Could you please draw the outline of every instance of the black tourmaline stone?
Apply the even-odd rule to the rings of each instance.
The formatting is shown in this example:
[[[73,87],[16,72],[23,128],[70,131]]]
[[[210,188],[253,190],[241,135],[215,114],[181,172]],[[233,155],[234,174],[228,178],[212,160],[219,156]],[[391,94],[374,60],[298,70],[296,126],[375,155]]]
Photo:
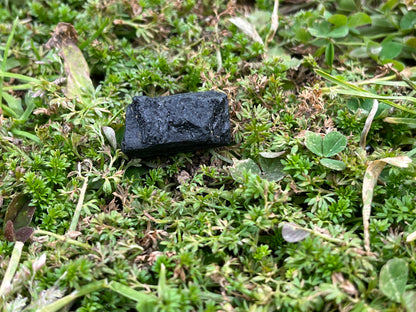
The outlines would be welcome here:
[[[130,157],[137,158],[192,151],[230,144],[230,126],[227,95],[214,91],[203,92],[179,94],[170,96],[153,98],[142,96],[133,98],[133,103],[127,107],[126,116],[126,127],[121,150]]]

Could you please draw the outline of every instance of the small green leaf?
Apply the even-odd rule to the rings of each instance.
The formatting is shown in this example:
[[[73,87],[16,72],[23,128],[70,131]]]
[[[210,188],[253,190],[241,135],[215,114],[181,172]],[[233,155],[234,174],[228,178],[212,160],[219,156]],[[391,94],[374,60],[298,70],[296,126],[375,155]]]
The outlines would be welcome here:
[[[370,16],[362,12],[358,12],[348,17],[348,21],[347,23],[348,27],[356,27],[368,24],[371,24],[372,21]]]
[[[310,27],[308,30],[311,35],[318,38],[328,38],[328,34],[330,33],[331,29],[331,24],[328,22],[326,21],[322,21],[318,23],[314,23],[313,27]]]
[[[388,41],[386,42],[382,42],[381,45],[382,48],[380,52],[380,59],[384,60],[387,59],[393,59],[399,55],[401,55],[400,54],[402,50],[402,44],[396,42]]]
[[[7,103],[8,107],[16,114],[12,117],[20,117],[23,113],[24,111],[21,102],[22,102],[20,98],[16,98],[13,96],[9,94],[4,92],[3,95],[3,97]]]
[[[346,147],[347,141],[346,137],[338,132],[334,131],[329,133],[323,138],[319,135],[311,132],[307,132],[305,136],[305,144],[308,149],[312,152],[319,156],[324,157],[330,157],[335,155],[342,151]]]
[[[408,264],[404,259],[395,258],[388,261],[381,269],[379,279],[379,283],[380,289],[386,297],[396,302],[401,302],[405,289],[407,281],[408,275]]]
[[[332,42],[331,42],[326,46],[325,55],[326,64],[332,68],[333,63],[334,59],[334,46]]]
[[[273,159],[281,156],[287,152],[284,151],[280,151],[282,152],[260,152],[259,155],[263,158]]]
[[[367,48],[365,47],[360,47],[353,49],[349,54],[349,56],[352,58],[365,58],[369,57],[368,53],[367,52]]]
[[[324,166],[331,169],[341,171],[345,169],[346,167],[345,163],[341,161],[327,158],[324,158],[320,160],[320,163]]]
[[[260,153],[260,156],[259,161],[262,171],[261,177],[269,181],[278,181],[284,178],[285,174],[283,170],[284,166],[281,163],[280,158],[277,158],[283,154],[279,153]],[[271,157],[265,157],[264,155],[268,156],[272,156],[274,154],[279,156]]]
[[[353,0],[341,0],[337,2],[337,4],[341,10],[351,12],[357,11],[358,8],[356,2]]]
[[[112,189],[110,181],[107,179],[105,179],[103,185],[103,190],[105,194],[110,195],[112,193]]]
[[[309,234],[310,233],[298,227],[296,224],[292,223],[284,223],[282,227],[282,235],[284,240],[291,243],[298,242],[306,238]]]
[[[339,14],[335,14],[333,15],[326,20],[336,26],[342,26],[347,24],[347,17],[345,15]]]
[[[366,44],[367,53],[371,56],[373,56],[378,57],[382,49],[381,44],[373,41],[368,41]]]
[[[383,32],[383,34],[385,34],[389,33],[389,30],[394,31],[392,30],[396,30],[397,27],[396,26],[390,19],[386,18],[386,15],[382,14],[372,14],[372,22],[371,26],[376,30],[376,29]]]
[[[347,140],[345,136],[338,132],[334,131],[333,131],[329,133],[328,133],[323,140],[323,156],[328,157],[334,156],[343,150],[344,150],[347,144]]]
[[[405,39],[405,45],[412,48],[416,48],[416,37],[412,37]]]
[[[138,178],[144,175],[149,172],[149,169],[139,166],[130,166],[124,170],[124,176],[130,179],[137,178]]]
[[[345,26],[341,26],[334,29],[330,32],[329,31],[328,37],[333,38],[341,38],[347,36],[349,32],[349,30],[348,26],[344,25]]]
[[[28,120],[32,113],[35,107],[35,105],[33,97],[28,94],[26,94],[25,99],[26,108],[25,110],[18,120],[16,120],[17,123],[22,124],[26,122]]]
[[[139,312],[150,312],[157,311],[157,300],[152,300],[154,301],[142,301],[138,303],[137,302],[136,309]]]
[[[5,71],[9,71],[11,69],[16,67],[20,65],[20,62],[15,58],[8,58],[6,62]]]
[[[315,154],[319,156],[324,156],[323,151],[323,138],[318,134],[316,134],[312,132],[307,132],[305,136],[305,144],[308,149]]]
[[[416,12],[414,11],[409,11],[404,15],[400,21],[400,29],[403,30],[407,30],[414,29],[416,24]]]
[[[381,62],[382,65],[390,64],[394,65],[392,67],[398,72],[399,72],[403,71],[406,67],[407,66],[403,63],[399,61],[392,59],[383,59]]]
[[[232,178],[237,182],[241,182],[240,183],[244,182],[243,177],[244,179],[244,172],[250,172],[253,174],[261,176],[261,171],[258,165],[251,159],[245,159],[243,160],[234,160],[234,162],[233,166],[229,167]]]
[[[403,301],[402,301],[405,307],[408,312],[412,312],[416,311],[416,291],[406,291],[403,295]]]
[[[117,149],[117,145],[116,134],[113,128],[107,126],[103,126],[102,129],[102,131],[108,141],[113,149]]]

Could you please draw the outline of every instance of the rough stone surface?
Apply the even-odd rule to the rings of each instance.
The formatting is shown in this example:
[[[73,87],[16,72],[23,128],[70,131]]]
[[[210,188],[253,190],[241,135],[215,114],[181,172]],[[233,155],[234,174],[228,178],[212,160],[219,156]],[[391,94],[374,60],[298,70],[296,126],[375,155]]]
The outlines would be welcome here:
[[[126,127],[122,145],[123,152],[130,157],[138,158],[192,151],[230,144],[230,126],[227,95],[214,91],[203,92],[179,94],[170,96],[154,98],[143,96],[133,98],[133,103],[128,106],[126,112]]]

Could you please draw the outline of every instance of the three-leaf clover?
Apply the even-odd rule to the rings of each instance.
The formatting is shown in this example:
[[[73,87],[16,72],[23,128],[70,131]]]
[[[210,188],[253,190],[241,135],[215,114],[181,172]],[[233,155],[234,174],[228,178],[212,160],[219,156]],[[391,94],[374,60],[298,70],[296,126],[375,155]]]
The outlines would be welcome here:
[[[326,157],[320,159],[320,163],[324,166],[336,170],[343,170],[347,167],[344,162],[338,160],[327,158],[333,156],[344,150],[347,144],[347,140],[345,136],[338,132],[333,131],[322,137],[321,135],[311,132],[307,132],[305,136],[305,144],[308,149],[315,154],[321,157]]]

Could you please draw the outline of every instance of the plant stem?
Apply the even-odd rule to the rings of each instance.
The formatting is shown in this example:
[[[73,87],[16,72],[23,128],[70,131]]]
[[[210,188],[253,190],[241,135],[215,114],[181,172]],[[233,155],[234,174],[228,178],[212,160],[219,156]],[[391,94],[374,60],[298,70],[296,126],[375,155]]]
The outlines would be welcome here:
[[[365,43],[361,42],[343,42],[339,41],[341,42],[336,42],[336,45],[351,46],[365,46]]]
[[[278,14],[279,8],[279,0],[275,0],[274,2],[274,6],[271,19],[271,24],[270,29],[266,37],[265,44],[265,48],[267,49],[268,44],[273,38],[278,28],[279,24]]]
[[[91,246],[85,243],[80,242],[76,240],[70,238],[66,236],[57,234],[47,231],[37,229],[36,231],[35,229],[34,235],[46,235],[51,236],[59,240],[81,247],[85,249],[91,249]]]
[[[377,100],[373,100],[373,105],[371,110],[368,115],[360,137],[360,146],[364,151],[365,149],[366,143],[366,139],[372,123],[375,116],[377,112],[379,105]]]
[[[71,223],[69,230],[71,231],[75,231],[80,217],[81,211],[81,209],[83,205],[85,195],[87,187],[88,180],[88,176],[84,178],[84,183],[82,187],[78,203],[77,204]]]
[[[104,280],[100,280],[100,281],[93,282],[82,287],[79,290],[75,291],[68,295],[38,310],[38,312],[53,312],[61,310],[63,308],[77,298],[83,296],[92,292],[100,290],[106,287],[108,281]]]
[[[333,243],[343,245],[347,245],[347,242],[341,239],[334,238],[324,234],[322,234],[317,231],[302,227],[291,223],[291,226],[296,227],[294,228],[299,229],[310,233],[323,239]]]
[[[156,300],[156,297],[152,294],[148,294],[142,291],[137,291],[134,289],[130,287],[120,283],[118,282],[112,281],[106,286],[113,291],[117,292],[117,293],[137,302],[143,301]]]
[[[8,293],[10,289],[12,280],[14,276],[20,260],[24,243],[16,240],[15,244],[7,269],[0,287],[0,305]]]

